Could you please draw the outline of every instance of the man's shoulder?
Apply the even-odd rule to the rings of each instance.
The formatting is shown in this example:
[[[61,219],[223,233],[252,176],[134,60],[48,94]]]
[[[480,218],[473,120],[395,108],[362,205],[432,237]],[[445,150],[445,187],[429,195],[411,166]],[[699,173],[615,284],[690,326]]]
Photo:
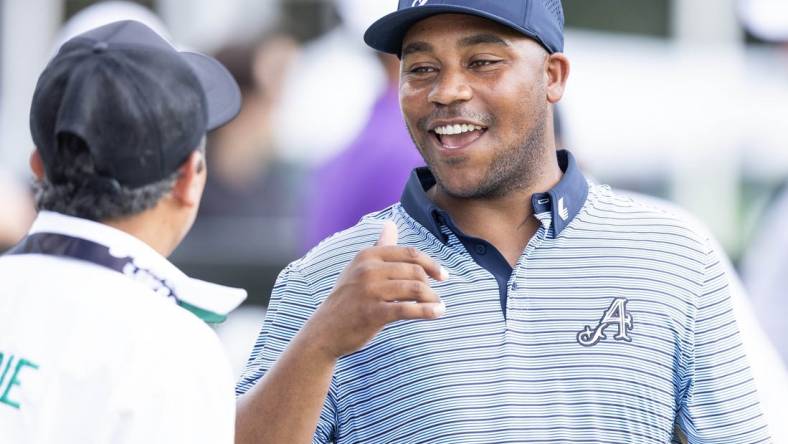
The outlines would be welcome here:
[[[0,337],[4,331],[19,340],[5,344],[26,352],[46,369],[45,373],[64,380],[83,383],[87,375],[101,375],[107,383],[121,387],[120,381],[126,380],[133,386],[145,390],[144,385],[174,384],[183,379],[198,382],[192,375],[222,375],[230,381],[229,366],[220,343],[214,332],[195,315],[180,307],[172,300],[156,293],[146,286],[119,273],[87,263],[48,256],[21,255],[0,257],[0,278],[6,291],[0,295],[0,307],[7,306],[11,309],[0,314]]]
[[[385,209],[365,215],[353,226],[334,234],[323,240],[308,252],[297,262],[302,269],[306,269],[328,263],[340,262],[349,262],[360,250],[373,246],[379,237],[383,224],[387,219],[397,223],[403,218],[399,210],[399,203]]]
[[[135,301],[125,305],[127,312],[107,311],[108,321],[115,323],[120,327],[109,336],[126,347],[115,356],[124,360],[123,378],[127,387],[148,390],[151,395],[170,393],[183,397],[185,402],[208,399],[215,397],[222,398],[221,392],[231,393],[234,382],[230,364],[220,340],[212,328],[194,314],[179,306],[172,300],[152,293],[145,295],[138,294]],[[201,397],[189,394],[196,383],[204,393]],[[128,393],[128,397],[138,397],[133,393]]]
[[[192,368],[195,374],[204,374],[214,368],[217,361],[223,366],[226,359],[220,340],[212,328],[196,315],[178,305],[174,300],[155,293],[143,286],[117,309],[106,309],[107,316],[126,327],[122,334],[129,335],[126,339],[145,361],[154,355],[162,363],[169,363],[171,369],[177,371]],[[194,369],[193,365],[199,365],[201,369]]]
[[[215,333],[195,315],[180,307],[172,300],[156,293],[147,286],[121,273],[84,261],[41,255],[12,255],[0,257],[0,278],[3,282],[3,286],[20,301],[15,305],[24,315],[35,316],[46,326],[52,326],[54,330],[65,328],[73,331],[61,339],[80,337],[96,348],[100,348],[103,344],[110,348],[136,348],[135,343],[147,344],[151,347],[166,347],[176,344],[196,344],[215,341]]]
[[[166,384],[173,384],[176,379],[192,381],[198,380],[209,375],[213,380],[209,382],[214,387],[228,384],[232,387],[232,376],[229,362],[221,342],[213,329],[195,315],[170,302],[166,307],[161,307],[145,322],[138,322],[142,328],[135,329],[134,338],[136,345],[144,355],[155,358],[163,364],[167,363],[167,368],[159,374],[158,370],[151,376],[158,377],[165,374],[170,376],[170,381]],[[140,373],[149,375],[144,363],[140,362]]]
[[[50,284],[59,286],[72,281],[83,285],[98,282],[115,281],[123,276],[118,273],[95,264],[80,260],[51,255],[35,254],[5,254],[0,257],[0,273],[12,281],[17,280],[40,286]],[[44,279],[29,280],[31,276],[47,277]],[[85,279],[86,276],[93,276],[93,279]]]
[[[671,235],[683,238],[690,245],[695,245],[704,250],[709,242],[710,234],[708,228],[694,216],[675,203],[660,198],[626,190],[614,189],[606,185],[592,185],[582,220],[587,225],[593,225],[599,228],[618,231],[625,230],[632,233],[641,233],[647,235]]]
[[[230,363],[218,337],[212,329],[196,316],[159,294],[134,305],[133,312],[117,316],[116,321],[124,325],[126,331],[115,333],[115,340],[125,342],[125,348],[114,356],[112,367],[118,369],[113,397],[140,417],[138,432],[156,428],[162,441],[193,440],[189,442],[209,442],[219,436],[231,436],[234,411],[234,378]],[[116,365],[118,359],[123,359],[122,368]],[[190,423],[195,430],[186,430]],[[136,320],[130,316],[139,316]]]
[[[115,313],[122,315],[134,312],[134,308],[152,296],[151,290],[118,272],[85,261],[48,255],[30,254],[8,255],[0,257],[0,279],[8,297],[17,298],[21,304],[20,309],[29,309],[42,308],[41,316],[45,318],[51,317],[66,316],[75,321],[82,319],[81,325],[101,324],[102,320],[112,318]],[[59,307],[58,313],[43,309],[46,307]]]

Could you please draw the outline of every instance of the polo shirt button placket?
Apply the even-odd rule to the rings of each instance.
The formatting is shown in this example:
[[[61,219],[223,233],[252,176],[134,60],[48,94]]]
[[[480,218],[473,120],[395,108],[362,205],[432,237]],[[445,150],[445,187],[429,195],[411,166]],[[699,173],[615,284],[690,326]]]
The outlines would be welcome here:
[[[516,280],[517,278],[515,273],[513,271],[512,280],[509,285],[509,289],[507,297],[507,312],[519,306],[516,299],[518,295],[517,292],[519,290],[519,286]],[[508,320],[510,319],[510,315],[511,314],[507,313],[506,319]]]

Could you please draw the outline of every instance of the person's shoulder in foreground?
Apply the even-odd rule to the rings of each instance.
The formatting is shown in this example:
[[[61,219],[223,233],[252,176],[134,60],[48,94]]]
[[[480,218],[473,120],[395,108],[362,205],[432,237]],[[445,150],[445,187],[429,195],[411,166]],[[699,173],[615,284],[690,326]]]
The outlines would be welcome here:
[[[37,147],[30,162],[37,179],[36,202],[41,211],[27,236],[0,260],[0,427],[10,442],[181,442],[230,443],[234,437],[234,407],[231,370],[217,337],[205,322],[218,322],[244,299],[245,292],[190,279],[166,259],[191,227],[205,181],[205,167],[201,150],[206,131],[227,122],[238,112],[239,98],[237,86],[221,65],[206,56],[178,52],[150,29],[135,21],[115,22],[80,35],[66,42],[39,78],[31,110],[31,131]]]
[[[365,39],[373,48],[401,56],[400,105],[409,132],[429,167],[414,171],[399,204],[364,219],[358,226],[330,238],[284,271],[276,285],[262,330],[238,389],[238,442],[280,442],[395,443],[609,442],[668,443],[684,435],[690,443],[750,443],[770,441],[730,305],[727,277],[708,242],[680,218],[588,183],[568,151],[556,151],[552,119],[553,105],[562,98],[570,66],[563,50],[563,17],[560,1],[401,1],[398,10],[371,25]]]

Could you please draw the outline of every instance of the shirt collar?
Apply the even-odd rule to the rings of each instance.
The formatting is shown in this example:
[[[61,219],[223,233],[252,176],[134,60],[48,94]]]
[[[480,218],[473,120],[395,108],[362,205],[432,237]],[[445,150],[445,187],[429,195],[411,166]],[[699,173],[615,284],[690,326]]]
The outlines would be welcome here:
[[[36,219],[29,233],[31,235],[41,233],[54,233],[84,239],[107,247],[111,256],[119,258],[130,258],[138,269],[145,270],[167,284],[180,306],[190,311],[205,321],[213,323],[223,321],[229,313],[240,305],[247,296],[245,290],[223,286],[195,279],[189,277],[151,247],[134,236],[104,224],[48,211],[41,211]]]
[[[552,231],[554,237],[558,236],[571,222],[581,210],[586,201],[588,194],[588,184],[584,176],[577,166],[573,156],[568,150],[560,150],[557,154],[559,165],[564,174],[561,180],[549,191],[542,193],[536,193],[532,196],[531,203],[535,214],[550,212]],[[401,205],[409,215],[432,233],[438,239],[445,238],[440,230],[441,218],[448,218],[447,214],[441,209],[427,196],[426,191],[436,184],[436,180],[430,170],[426,167],[420,167],[413,171],[401,197]]]

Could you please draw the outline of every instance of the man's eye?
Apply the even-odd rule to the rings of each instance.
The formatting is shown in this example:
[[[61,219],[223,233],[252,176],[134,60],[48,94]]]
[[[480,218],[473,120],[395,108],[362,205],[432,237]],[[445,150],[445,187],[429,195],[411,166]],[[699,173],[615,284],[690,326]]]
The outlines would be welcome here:
[[[470,67],[475,68],[480,67],[484,67],[492,65],[494,65],[500,62],[499,60],[489,60],[485,59],[483,60],[477,60],[473,61],[470,63]]]
[[[435,71],[436,70],[432,67],[428,66],[419,66],[412,68],[409,72],[415,74],[420,74],[431,73]]]

